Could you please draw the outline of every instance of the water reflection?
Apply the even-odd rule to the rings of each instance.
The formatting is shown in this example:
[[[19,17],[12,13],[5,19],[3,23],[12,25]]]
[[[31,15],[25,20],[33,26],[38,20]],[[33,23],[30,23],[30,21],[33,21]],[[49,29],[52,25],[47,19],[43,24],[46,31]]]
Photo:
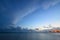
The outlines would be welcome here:
[[[60,40],[60,33],[0,33],[0,40]]]

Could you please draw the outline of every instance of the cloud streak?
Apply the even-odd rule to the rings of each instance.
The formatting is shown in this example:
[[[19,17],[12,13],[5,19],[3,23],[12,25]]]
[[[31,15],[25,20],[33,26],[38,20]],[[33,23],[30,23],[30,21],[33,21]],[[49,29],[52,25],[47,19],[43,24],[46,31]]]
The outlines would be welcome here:
[[[46,0],[48,1],[43,1],[41,5],[43,9],[47,9],[56,5],[59,3],[60,3],[60,0]]]
[[[21,0],[22,1],[17,1],[13,0],[15,1],[10,0],[9,2],[8,0],[6,1],[4,0],[0,2],[0,9],[1,7],[0,12],[1,10],[0,14],[3,16],[0,16],[0,17],[4,17],[2,18],[0,19],[4,20],[4,18],[7,20],[9,19],[11,23],[12,22],[14,24],[16,24],[20,21],[26,16],[35,11],[41,8],[45,10],[58,4],[59,2],[60,4],[60,0],[27,0],[29,1],[25,0],[27,1]],[[7,19],[6,17],[7,15]],[[11,17],[11,18],[10,19],[10,17]],[[8,22],[9,22],[9,21],[8,20]]]
[[[37,4],[38,6],[38,0],[37,2],[33,0],[34,1],[30,2],[31,3],[27,5],[24,9],[17,13],[20,13],[16,18],[13,23],[17,23],[18,21],[22,19],[29,14],[40,8],[41,7],[34,5]],[[20,16],[20,14],[21,14],[21,15]]]
[[[32,2],[30,2],[30,4],[27,5],[23,10],[20,11],[19,13],[20,13],[16,18],[13,23],[17,23],[19,20],[23,19],[26,16],[35,11],[34,11],[39,9],[41,8],[45,10],[58,4],[58,3],[60,3],[60,0],[47,0],[45,1],[44,0],[42,1],[42,0],[38,0],[38,1],[34,0]],[[21,13],[22,13],[22,14]],[[20,15],[21,14],[21,15]]]

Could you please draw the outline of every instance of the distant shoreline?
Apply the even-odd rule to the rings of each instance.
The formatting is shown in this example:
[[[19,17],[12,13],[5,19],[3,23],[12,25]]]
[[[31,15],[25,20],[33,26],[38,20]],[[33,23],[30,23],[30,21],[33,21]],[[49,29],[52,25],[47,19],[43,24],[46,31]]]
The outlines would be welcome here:
[[[57,33],[55,32],[0,32],[1,33]]]

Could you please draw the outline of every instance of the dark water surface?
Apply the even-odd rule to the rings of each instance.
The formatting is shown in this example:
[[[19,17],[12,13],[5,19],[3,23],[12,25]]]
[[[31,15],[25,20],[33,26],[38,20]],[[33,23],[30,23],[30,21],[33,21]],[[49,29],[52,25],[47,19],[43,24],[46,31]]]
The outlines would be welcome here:
[[[0,40],[60,40],[60,33],[0,33]]]

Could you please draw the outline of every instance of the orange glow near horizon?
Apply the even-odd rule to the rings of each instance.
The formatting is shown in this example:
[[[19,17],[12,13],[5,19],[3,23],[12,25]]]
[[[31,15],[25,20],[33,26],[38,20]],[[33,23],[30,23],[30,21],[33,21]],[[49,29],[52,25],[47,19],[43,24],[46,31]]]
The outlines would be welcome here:
[[[50,31],[53,32],[60,33],[60,30],[54,30]]]

